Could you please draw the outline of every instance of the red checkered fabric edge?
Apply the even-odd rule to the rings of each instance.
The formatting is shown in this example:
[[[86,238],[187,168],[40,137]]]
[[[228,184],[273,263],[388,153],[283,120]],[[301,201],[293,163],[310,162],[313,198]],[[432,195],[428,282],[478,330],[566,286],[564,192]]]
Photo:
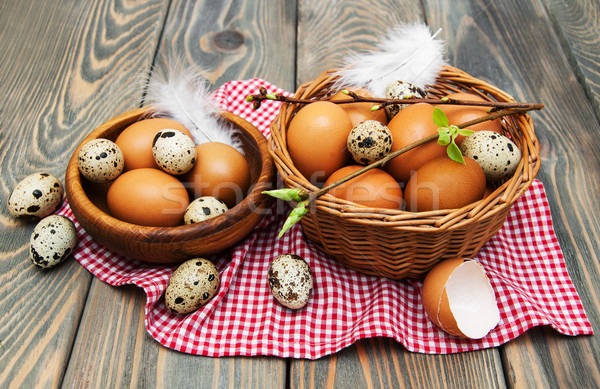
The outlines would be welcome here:
[[[146,294],[145,325],[149,334],[162,345],[185,353],[209,356],[249,356],[262,355],[316,359],[336,352],[362,338],[391,337],[411,351],[434,354],[456,353],[498,346],[513,339],[533,326],[548,325],[564,335],[592,334],[593,330],[568,273],[561,249],[554,233],[549,206],[542,183],[536,179],[529,189],[514,205],[502,229],[483,247],[475,258],[484,266],[495,291],[501,314],[500,324],[482,340],[469,340],[451,336],[438,329],[426,318],[420,296],[422,281],[415,279],[393,281],[380,277],[368,276],[346,268],[314,247],[304,236],[300,225],[295,226],[281,238],[276,238],[290,209],[283,201],[275,202],[272,210],[246,239],[218,255],[210,257],[220,271],[221,285],[216,296],[206,305],[197,311],[184,316],[171,314],[164,305],[163,292],[175,267],[153,265],[123,257],[99,245],[76,222],[66,200],[58,212],[74,221],[78,229],[80,241],[73,258],[99,279],[113,286],[132,284],[142,288]],[[300,310],[293,311],[283,307],[271,297],[266,275],[269,264],[277,255],[293,252],[303,257],[311,267],[314,279],[314,290],[308,305]],[[223,109],[234,113],[253,123],[265,136],[269,137],[269,126],[279,110],[279,102],[267,101],[256,111],[244,100],[247,95],[256,93],[261,85],[276,93],[287,92],[260,79],[229,82],[215,91],[214,96]]]

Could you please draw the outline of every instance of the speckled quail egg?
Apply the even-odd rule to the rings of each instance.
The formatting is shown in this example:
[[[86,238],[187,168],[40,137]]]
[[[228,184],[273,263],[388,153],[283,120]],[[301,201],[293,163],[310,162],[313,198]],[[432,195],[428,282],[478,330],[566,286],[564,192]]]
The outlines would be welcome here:
[[[41,220],[34,229],[30,239],[30,257],[34,265],[43,268],[48,268],[53,267],[62,262],[71,254],[76,246],[78,241],[76,228],[71,220],[63,216],[57,215],[50,215]]]
[[[15,187],[9,196],[7,204],[9,212],[15,218],[27,217],[34,218],[42,218],[52,213],[57,209],[61,202],[63,197],[63,186],[58,178],[48,173],[33,173],[21,180]]]
[[[306,261],[298,255],[292,254],[284,254],[275,258],[270,265],[268,271],[268,281],[271,292],[276,300],[286,307],[292,309],[299,309],[303,307],[308,303],[313,287],[313,280],[310,268]]]
[[[353,128],[349,134],[347,140],[347,147],[348,151],[352,157],[357,163],[365,165],[376,161],[382,158],[390,152],[393,141],[391,131],[384,125],[378,121],[372,120],[367,120],[360,123]]]
[[[466,137],[463,141],[460,147],[461,151],[464,155],[473,159],[480,165],[484,172],[488,182],[497,184],[505,181],[513,175],[521,159],[521,152],[517,145],[509,138],[496,132],[484,130],[473,133]]]
[[[155,136],[152,143],[152,152],[155,160],[159,167],[168,173],[175,175],[180,175],[188,172],[194,167],[196,160],[196,150],[194,141],[187,135],[181,131],[173,129],[165,129],[158,132]]]
[[[391,99],[421,98],[426,96],[425,92],[419,87],[409,82],[399,80],[391,83],[386,87],[385,93],[385,97]],[[392,104],[387,106],[386,104],[385,109],[390,121],[397,113],[409,104]]]
[[[224,202],[212,196],[204,196],[196,199],[189,204],[184,214],[184,224],[190,224],[204,221],[226,212],[228,208]]]
[[[122,152],[118,145],[107,139],[99,138],[90,141],[82,146],[78,154],[78,167],[81,174],[90,181],[98,183],[105,183],[115,179],[120,175],[124,167],[124,157]]]
[[[218,271],[212,262],[203,258],[195,258],[187,261],[178,266],[171,276],[168,283],[165,294],[165,303],[167,307],[172,313],[181,314],[186,314],[195,311],[208,302],[216,293],[219,287],[220,279]]]

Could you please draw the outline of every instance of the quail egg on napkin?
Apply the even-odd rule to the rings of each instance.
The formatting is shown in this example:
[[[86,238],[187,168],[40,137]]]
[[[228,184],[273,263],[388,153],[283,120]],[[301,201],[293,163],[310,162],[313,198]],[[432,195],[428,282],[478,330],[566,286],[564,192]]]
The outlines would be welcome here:
[[[313,286],[313,279],[309,266],[304,259],[297,255],[293,254],[285,254],[279,256],[273,260],[268,269],[268,282],[271,291],[276,300],[286,307],[292,309],[299,309],[303,307],[307,304],[311,294]]]
[[[170,278],[165,293],[165,304],[170,311],[177,314],[184,314],[192,312],[204,305],[215,295],[219,287],[220,280],[218,271],[213,263],[206,259],[202,258],[195,258],[182,263],[173,273]]]

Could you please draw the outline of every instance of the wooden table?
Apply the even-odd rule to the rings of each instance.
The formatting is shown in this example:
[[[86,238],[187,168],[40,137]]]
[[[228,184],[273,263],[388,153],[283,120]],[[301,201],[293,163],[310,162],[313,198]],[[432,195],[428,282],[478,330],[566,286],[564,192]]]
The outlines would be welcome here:
[[[64,180],[65,165],[78,143],[95,127],[115,115],[143,105],[144,83],[153,67],[162,68],[171,57],[205,70],[214,90],[228,80],[261,77],[289,91],[338,63],[342,49],[369,49],[384,30],[401,22],[426,21],[447,43],[447,62],[499,87],[521,101],[543,102],[547,108],[533,114],[543,160],[539,178],[546,186],[556,231],[570,274],[596,331],[600,320],[599,231],[600,137],[600,2],[596,0],[499,0],[495,1],[453,0],[304,1],[300,0],[223,1],[143,0],[138,1],[78,0],[4,0],[0,2],[0,136],[2,168],[1,194],[5,200],[16,183],[27,174],[46,170]],[[162,347],[146,333],[143,321],[145,294],[135,286],[111,287],[101,282],[72,260],[51,271],[40,271],[28,261],[29,238],[35,223],[12,220],[3,201],[0,232],[2,247],[0,262],[0,387],[331,387],[568,387],[578,384],[584,388],[600,386],[600,342],[597,336],[566,337],[549,328],[536,328],[499,348],[453,355],[438,356],[409,353],[399,343],[386,339],[369,339],[320,360],[289,360],[270,357],[211,358],[186,355]]]

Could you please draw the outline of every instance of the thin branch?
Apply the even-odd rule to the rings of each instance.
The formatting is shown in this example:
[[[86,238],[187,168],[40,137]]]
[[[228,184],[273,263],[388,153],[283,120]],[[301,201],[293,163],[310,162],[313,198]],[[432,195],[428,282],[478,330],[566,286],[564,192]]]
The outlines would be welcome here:
[[[434,105],[463,105],[487,107],[492,109],[522,108],[527,110],[536,109],[537,104],[531,103],[505,102],[470,100],[459,100],[451,98],[416,98],[394,99],[371,97],[361,96],[351,91],[346,91],[350,98],[338,100],[325,100],[337,104],[346,104],[360,102],[369,102],[378,104],[377,110],[387,105],[398,104],[409,104],[426,103]],[[308,104],[324,100],[322,99],[303,99],[291,97],[276,93],[270,93],[263,87],[261,87],[258,94],[247,95],[246,102],[253,102],[253,108],[258,109],[263,101],[268,100],[297,104]]]

